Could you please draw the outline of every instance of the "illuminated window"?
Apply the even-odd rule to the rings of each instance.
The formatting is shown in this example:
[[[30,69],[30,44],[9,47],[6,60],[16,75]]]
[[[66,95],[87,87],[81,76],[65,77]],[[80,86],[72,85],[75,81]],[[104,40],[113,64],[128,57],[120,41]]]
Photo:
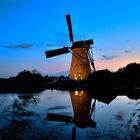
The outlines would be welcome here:
[[[77,73],[76,75],[75,73],[75,78],[73,79],[78,80],[82,80],[82,78],[81,73]]]
[[[82,90],[80,91],[76,90],[75,92],[75,96],[80,97],[82,96],[84,92]]]

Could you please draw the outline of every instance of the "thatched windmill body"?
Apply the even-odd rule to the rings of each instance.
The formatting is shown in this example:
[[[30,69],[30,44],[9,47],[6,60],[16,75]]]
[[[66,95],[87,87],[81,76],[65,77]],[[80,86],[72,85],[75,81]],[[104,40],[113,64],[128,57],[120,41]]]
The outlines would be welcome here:
[[[80,41],[76,41],[74,42],[72,30],[71,21],[70,15],[66,15],[66,18],[68,26],[70,42],[72,43],[72,46],[70,47],[65,47],[58,49],[47,51],[45,53],[47,58],[63,54],[71,52],[72,54],[72,59],[71,64],[69,77],[76,80],[85,80],[89,74],[90,74],[92,70],[94,71],[95,71],[94,60],[93,62],[92,56],[89,50],[91,49],[91,45],[93,44],[93,40],[92,39],[88,40]],[[92,69],[91,68],[92,66]]]

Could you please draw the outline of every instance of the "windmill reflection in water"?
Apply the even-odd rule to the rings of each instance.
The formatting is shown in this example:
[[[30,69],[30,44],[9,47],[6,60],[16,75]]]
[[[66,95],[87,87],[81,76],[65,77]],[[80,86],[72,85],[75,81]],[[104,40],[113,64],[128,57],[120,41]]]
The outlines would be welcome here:
[[[72,135],[73,139],[75,139],[76,131],[77,126],[79,128],[85,128],[90,127],[95,128],[96,126],[96,122],[94,121],[95,111],[95,106],[96,100],[95,98],[93,102],[92,103],[92,99],[87,93],[87,91],[79,90],[81,91],[76,90],[78,91],[71,91],[70,94],[71,101],[74,113],[74,115],[73,117],[64,115],[49,113],[48,114],[47,120],[50,121],[57,121],[69,123],[74,123],[74,126],[72,130]]]

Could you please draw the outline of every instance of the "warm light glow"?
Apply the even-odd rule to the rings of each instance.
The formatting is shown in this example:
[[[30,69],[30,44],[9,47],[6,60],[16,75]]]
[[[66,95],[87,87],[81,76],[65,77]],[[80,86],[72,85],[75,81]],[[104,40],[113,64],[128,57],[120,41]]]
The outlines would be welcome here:
[[[80,91],[76,90],[75,92],[75,96],[80,97],[84,94],[83,90]]]
[[[71,63],[70,74],[70,78],[77,80],[83,80],[87,78],[87,76],[91,73],[90,62],[89,64],[88,53],[88,48],[83,46],[79,46],[77,47],[72,49],[73,54],[72,57]]]
[[[78,91],[76,89],[75,94],[75,96],[78,96]]]
[[[83,79],[80,73],[79,73],[75,74],[75,75],[74,79],[77,80],[82,80]]]

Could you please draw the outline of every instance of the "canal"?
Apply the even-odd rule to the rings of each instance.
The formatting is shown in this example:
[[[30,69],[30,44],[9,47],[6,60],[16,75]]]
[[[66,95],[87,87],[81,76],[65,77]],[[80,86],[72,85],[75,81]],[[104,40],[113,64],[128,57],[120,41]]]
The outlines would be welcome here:
[[[73,139],[79,140],[86,139],[108,140],[115,139],[133,139],[139,137],[140,131],[140,99],[138,98],[133,99],[124,95],[114,96],[114,94],[107,96],[106,97],[107,93],[101,93],[105,96],[90,96],[87,91],[71,91],[49,90],[45,90],[39,93],[26,94],[14,93],[0,94],[0,139],[25,139],[27,140],[34,139],[63,140],[68,139],[66,140]],[[94,95],[94,90],[92,94]]]

